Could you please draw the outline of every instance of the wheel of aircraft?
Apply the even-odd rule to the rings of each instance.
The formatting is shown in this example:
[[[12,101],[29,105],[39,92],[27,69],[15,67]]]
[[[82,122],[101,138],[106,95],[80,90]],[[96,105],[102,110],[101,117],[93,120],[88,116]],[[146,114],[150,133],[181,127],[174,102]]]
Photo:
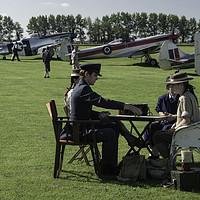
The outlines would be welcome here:
[[[3,60],[6,60],[6,56],[3,56]]]
[[[156,66],[158,64],[156,59],[150,59],[149,64],[152,66]]]

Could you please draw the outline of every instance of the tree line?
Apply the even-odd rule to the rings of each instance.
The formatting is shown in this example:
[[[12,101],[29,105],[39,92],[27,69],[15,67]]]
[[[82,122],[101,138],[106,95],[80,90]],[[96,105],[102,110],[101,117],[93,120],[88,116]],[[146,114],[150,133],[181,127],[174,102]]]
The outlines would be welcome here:
[[[27,27],[27,32],[30,34],[36,33],[40,36],[71,31],[77,33],[77,40],[83,43],[87,40],[93,43],[99,44],[106,43],[119,38],[127,42],[134,39],[139,38],[151,36],[159,34],[169,33],[172,29],[175,33],[180,35],[180,42],[194,42],[194,36],[196,32],[200,29],[200,19],[198,23],[194,17],[188,20],[185,16],[180,17],[180,18],[176,15],[168,15],[160,13],[159,14],[153,13],[148,14],[143,12],[141,13],[135,13],[131,14],[126,12],[118,12],[110,15],[106,15],[101,18],[103,19],[96,18],[93,22],[90,17],[82,17],[79,13],[77,16],[69,15],[56,15],[58,16],[50,15],[39,15],[38,17],[34,17],[30,18]],[[14,38],[21,38],[23,31],[18,22],[14,23],[10,17],[2,17],[0,14],[0,34],[1,38],[6,38],[10,40]]]
[[[4,16],[0,15],[0,41],[7,40],[11,42],[11,41],[16,40],[20,40],[23,36],[23,30],[20,24],[18,23],[20,22],[15,22],[11,19],[12,18],[8,16]]]

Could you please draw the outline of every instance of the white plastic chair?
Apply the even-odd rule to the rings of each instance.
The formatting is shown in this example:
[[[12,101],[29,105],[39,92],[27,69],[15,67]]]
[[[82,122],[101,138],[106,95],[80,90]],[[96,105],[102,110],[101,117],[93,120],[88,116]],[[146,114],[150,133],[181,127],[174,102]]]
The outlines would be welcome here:
[[[173,133],[171,146],[170,153],[170,158],[173,168],[176,168],[176,160],[177,156],[181,151],[182,150],[193,150],[199,153],[200,155],[200,121],[186,126],[181,127],[178,129]]]

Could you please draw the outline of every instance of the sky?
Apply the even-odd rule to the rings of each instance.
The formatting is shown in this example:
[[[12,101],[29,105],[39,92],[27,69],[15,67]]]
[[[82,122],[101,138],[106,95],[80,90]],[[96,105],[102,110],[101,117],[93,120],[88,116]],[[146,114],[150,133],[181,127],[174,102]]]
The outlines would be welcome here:
[[[89,17],[93,20],[97,17],[101,19],[102,16],[109,15],[119,12],[127,12],[131,14],[138,12],[144,12],[148,14],[153,13],[162,13],[167,15],[172,14],[177,15],[179,18],[184,15],[188,19],[194,17],[199,23],[200,15],[200,0],[143,0],[30,0],[10,0],[8,1],[4,0],[0,0],[0,14],[4,16],[10,16],[14,22],[19,22],[24,30],[24,35],[27,35],[26,27],[31,17],[36,17],[40,15],[45,15],[49,16],[51,13],[55,16],[60,15],[76,15],[80,14],[84,17]]]

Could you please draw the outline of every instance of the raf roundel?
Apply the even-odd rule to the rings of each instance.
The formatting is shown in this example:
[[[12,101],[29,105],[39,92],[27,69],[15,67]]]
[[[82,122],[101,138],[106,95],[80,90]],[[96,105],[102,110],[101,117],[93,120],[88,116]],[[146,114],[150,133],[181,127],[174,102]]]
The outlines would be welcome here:
[[[103,47],[103,52],[105,55],[109,55],[112,51],[112,48],[110,46],[107,46]]]

